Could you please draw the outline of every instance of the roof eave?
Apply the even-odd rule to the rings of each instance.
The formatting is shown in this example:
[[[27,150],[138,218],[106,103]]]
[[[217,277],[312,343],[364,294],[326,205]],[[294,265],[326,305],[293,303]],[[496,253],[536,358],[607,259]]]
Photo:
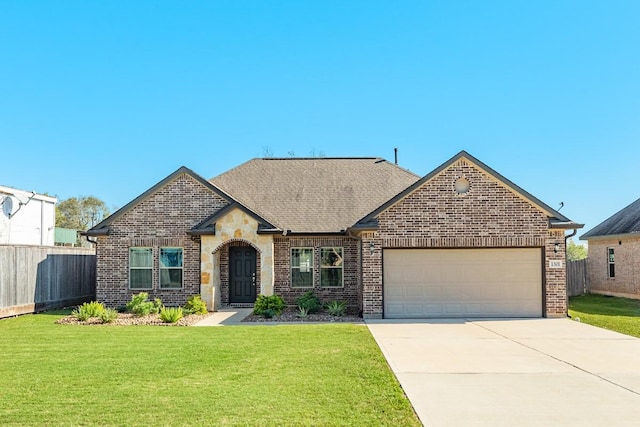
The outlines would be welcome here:
[[[591,235],[591,236],[587,233],[579,237],[580,240],[585,240],[587,241],[592,240],[596,241],[597,240],[619,240],[631,238],[640,238],[640,232],[632,232],[630,233],[607,234],[603,235]]]
[[[105,227],[97,229],[93,228],[89,230],[81,232],[80,233],[81,236],[94,236],[92,237],[101,236],[105,236],[110,234],[110,227]]]
[[[215,235],[216,234],[215,230],[215,226],[211,229],[206,228],[208,229],[191,230],[187,231],[187,234],[193,236],[211,235]]]

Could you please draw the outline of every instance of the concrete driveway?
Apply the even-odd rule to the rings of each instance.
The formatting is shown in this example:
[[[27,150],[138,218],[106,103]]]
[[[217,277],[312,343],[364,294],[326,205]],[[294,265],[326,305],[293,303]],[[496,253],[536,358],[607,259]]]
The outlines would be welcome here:
[[[427,426],[623,426],[640,425],[640,339],[597,328],[567,319],[472,320],[456,319],[413,321],[369,320],[367,324],[423,423]]]

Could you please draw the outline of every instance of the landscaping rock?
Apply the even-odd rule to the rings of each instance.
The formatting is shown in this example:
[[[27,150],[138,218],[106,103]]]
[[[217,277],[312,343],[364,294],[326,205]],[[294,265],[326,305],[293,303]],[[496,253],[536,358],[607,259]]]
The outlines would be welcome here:
[[[333,323],[360,323],[364,320],[356,314],[346,314],[342,316],[333,316],[324,311],[307,315],[307,317],[303,318],[299,317],[299,313],[297,309],[289,307],[284,309],[280,315],[274,316],[271,318],[266,318],[253,314],[251,314],[241,321],[246,322],[262,322],[266,323],[270,322],[305,323]]]

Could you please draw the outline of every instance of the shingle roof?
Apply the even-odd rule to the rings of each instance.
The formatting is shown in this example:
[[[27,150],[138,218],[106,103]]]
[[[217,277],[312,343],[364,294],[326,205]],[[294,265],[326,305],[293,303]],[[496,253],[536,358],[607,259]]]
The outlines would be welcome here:
[[[354,225],[357,221],[418,180],[418,176],[381,158],[265,158],[251,160],[212,179],[213,184],[278,228],[296,233],[330,233],[341,232]]]
[[[640,198],[601,223],[580,237],[581,240],[586,240],[593,237],[619,235],[623,234],[640,233]]]

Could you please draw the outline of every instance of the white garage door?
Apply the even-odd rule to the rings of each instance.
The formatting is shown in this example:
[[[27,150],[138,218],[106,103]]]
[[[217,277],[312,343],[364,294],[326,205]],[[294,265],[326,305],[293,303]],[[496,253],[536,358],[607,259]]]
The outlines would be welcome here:
[[[384,316],[388,318],[462,317],[542,317],[542,275],[541,248],[517,249],[385,249],[383,255]]]

